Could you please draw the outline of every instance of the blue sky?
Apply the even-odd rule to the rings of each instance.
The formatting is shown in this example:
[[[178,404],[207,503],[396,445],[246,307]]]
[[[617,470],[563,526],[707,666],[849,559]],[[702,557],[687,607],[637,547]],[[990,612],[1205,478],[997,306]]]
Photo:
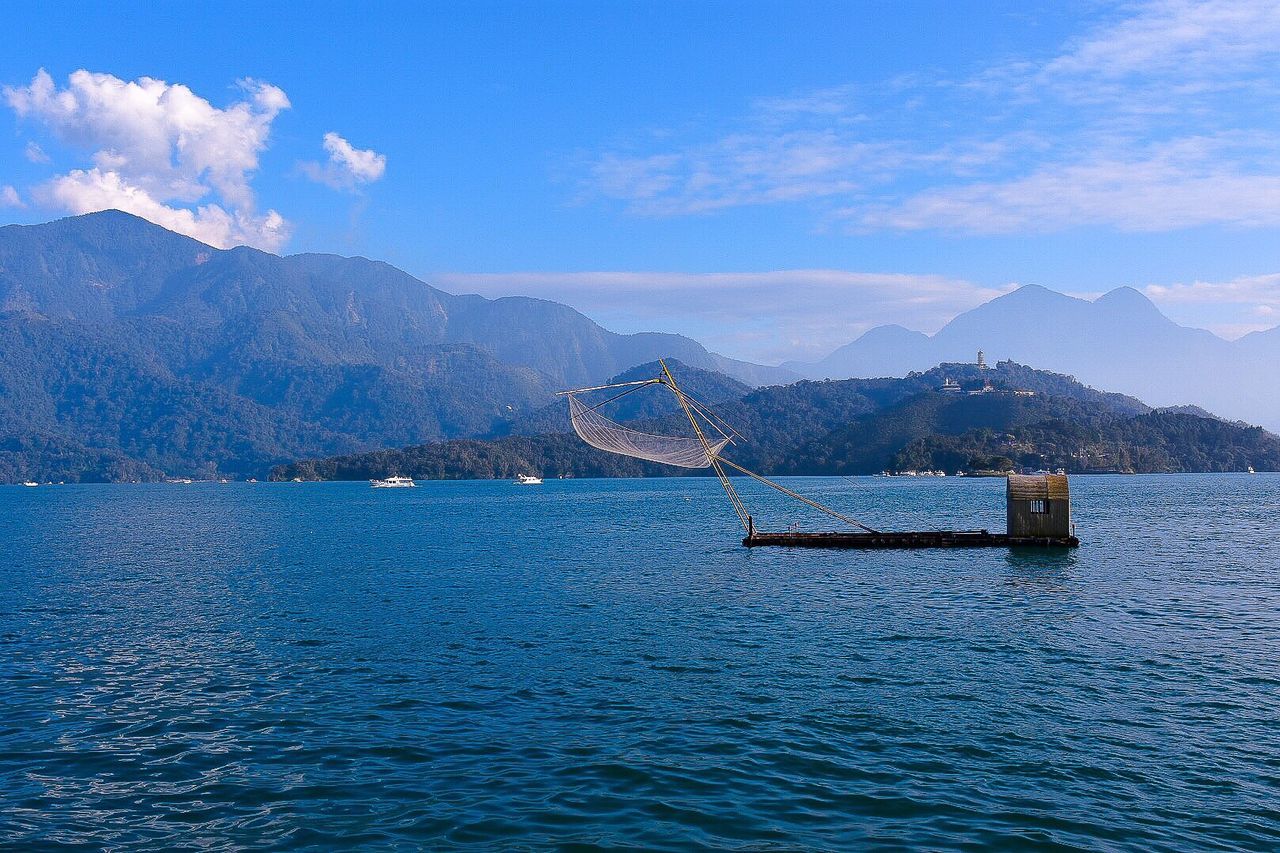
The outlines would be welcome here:
[[[1280,8],[1271,1],[1202,3],[502,3],[328,5],[112,4],[98,8],[9,9],[12,38],[0,60],[0,221],[34,222],[106,206],[123,207],[216,244],[248,243],[279,252],[326,251],[383,258],[451,291],[535,295],[567,302],[614,329],[683,331],[728,354],[764,361],[819,356],[874,325],[890,321],[931,332],[956,313],[1024,282],[1087,295],[1125,284],[1143,289],[1174,319],[1231,336],[1280,324]]]

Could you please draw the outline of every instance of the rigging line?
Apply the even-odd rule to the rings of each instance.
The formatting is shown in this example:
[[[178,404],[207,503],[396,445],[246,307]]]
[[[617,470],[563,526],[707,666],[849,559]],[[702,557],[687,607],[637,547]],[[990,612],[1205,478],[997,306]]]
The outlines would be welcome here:
[[[824,513],[871,533],[876,533],[880,532],[856,520],[842,514],[747,469],[723,457],[716,457],[719,461],[771,487],[778,491],[802,502]]]
[[[717,432],[730,443],[736,438],[745,440],[734,428],[695,399],[673,384],[674,380],[668,382],[663,379],[657,380],[667,386],[680,400],[683,405],[687,404],[687,408],[691,408],[705,419],[709,426]]]
[[[752,527],[750,514],[718,462],[713,463],[731,500],[734,509],[738,516],[740,522],[749,535]]]
[[[732,443],[733,439],[731,435],[727,433],[711,418],[696,405],[693,400],[685,395],[678,389],[672,389],[677,396],[687,408],[701,415],[707,422],[707,426],[719,433],[723,438]],[[731,426],[728,431],[733,432]]]
[[[664,362],[659,358],[664,367],[664,375],[659,377],[657,381],[667,387],[673,394],[692,422],[692,416],[688,413],[691,407],[697,412],[697,407],[693,403],[692,399],[675,384],[673,376],[666,370]],[[699,412],[708,421],[708,425],[716,430],[723,437],[731,441],[730,437],[712,421],[706,418],[705,414]],[[693,423],[696,432],[697,424]]]
[[[745,440],[735,429],[708,408],[701,404],[694,398],[684,395],[693,409],[701,415],[723,436],[731,441],[735,438]],[[728,433],[724,432],[727,428]]]
[[[662,381],[656,378],[655,379],[639,380],[620,383],[615,383],[556,392],[555,396],[561,396],[599,390],[609,389],[630,386],[638,386],[651,384]]]
[[[648,380],[639,385],[628,389],[600,403],[585,409],[585,412],[591,412],[607,404],[638,390],[644,385],[653,384],[659,380]],[[617,386],[602,386],[605,387],[619,387]],[[583,389],[586,390],[600,390],[598,389]],[[563,392],[566,393],[579,393],[577,392]]]
[[[719,463],[719,459],[713,451],[687,402],[679,389],[664,360],[659,359],[666,382],[675,394],[691,424],[698,439],[704,448],[708,461],[716,472],[721,483],[734,508],[745,531],[750,531],[751,524],[745,507]]]
[[[716,414],[706,404],[679,388],[677,392],[686,398],[696,411],[714,425],[719,424],[716,428],[727,438],[731,437],[720,427],[728,430],[734,437],[741,439],[743,438],[735,429]]]
[[[856,477],[849,475],[841,475],[837,474],[836,476],[857,485],[858,481]],[[943,528],[930,525],[927,525],[928,530],[935,532],[945,532]]]

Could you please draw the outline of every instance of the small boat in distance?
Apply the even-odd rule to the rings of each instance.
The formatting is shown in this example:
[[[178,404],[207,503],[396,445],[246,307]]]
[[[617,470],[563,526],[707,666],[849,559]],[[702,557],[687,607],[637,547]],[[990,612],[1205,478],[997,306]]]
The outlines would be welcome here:
[[[542,484],[543,482],[542,478],[530,475],[521,474],[517,476],[516,484],[527,485],[533,485]]]
[[[383,479],[373,479],[370,481],[372,488],[409,488],[417,486],[412,478],[397,476],[393,476]]]
[[[1256,474],[1255,470],[1252,466],[1248,466],[1247,471],[1248,474]]]
[[[39,482],[30,481],[26,481],[21,484],[27,487],[35,487],[39,485]]]

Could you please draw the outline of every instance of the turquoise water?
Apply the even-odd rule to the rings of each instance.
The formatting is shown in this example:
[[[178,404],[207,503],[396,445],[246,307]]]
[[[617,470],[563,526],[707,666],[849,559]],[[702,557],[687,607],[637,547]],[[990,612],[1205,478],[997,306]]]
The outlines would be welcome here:
[[[424,483],[415,490],[373,490],[362,484],[0,487],[0,848],[396,848],[953,849],[1274,850],[1280,837],[1280,476],[1076,477],[1072,484],[1081,549],[1073,553],[794,551],[744,548],[715,480]],[[1003,527],[1001,480],[790,480],[790,484],[884,527]],[[765,527],[821,524],[751,491],[747,497]]]

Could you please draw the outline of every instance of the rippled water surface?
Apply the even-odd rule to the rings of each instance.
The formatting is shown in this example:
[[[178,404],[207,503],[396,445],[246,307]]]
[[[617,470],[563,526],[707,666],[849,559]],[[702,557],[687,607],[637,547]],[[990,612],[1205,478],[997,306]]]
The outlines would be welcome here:
[[[423,483],[415,490],[372,490],[365,484],[1,487],[0,501],[0,847],[299,848],[593,847],[791,849],[1020,847],[1149,850],[1280,848],[1280,476],[1075,477],[1075,518],[1084,544],[1076,553],[747,551],[715,480]],[[795,480],[790,483],[884,527],[1003,527],[1003,481]],[[782,504],[750,494],[763,526],[820,525]]]

